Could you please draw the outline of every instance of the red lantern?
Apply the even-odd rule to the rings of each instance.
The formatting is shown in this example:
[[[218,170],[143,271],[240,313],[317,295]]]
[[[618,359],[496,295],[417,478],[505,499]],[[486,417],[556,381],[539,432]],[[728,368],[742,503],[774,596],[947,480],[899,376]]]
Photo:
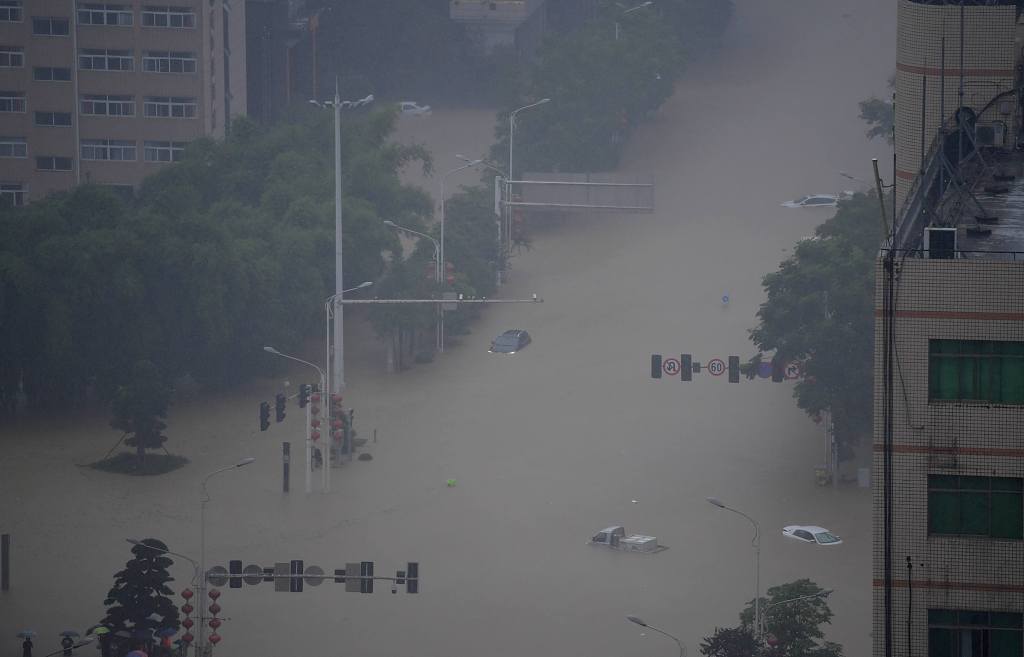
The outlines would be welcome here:
[[[208,595],[212,600],[216,600],[220,597],[221,593],[218,589],[214,588],[214,589],[209,590]]]
[[[217,615],[221,610],[220,604],[214,603],[209,606],[209,610],[212,614]]]
[[[313,393],[310,398],[312,402],[320,402],[322,396],[318,393]]]
[[[451,274],[446,275],[446,280],[449,285],[453,284],[455,281],[455,276]]]
[[[190,633],[185,633],[181,638],[181,640],[185,643],[191,643],[194,639],[195,637]]]
[[[184,614],[188,615],[192,613],[194,609],[190,604],[186,603],[185,605],[182,605],[181,609]]]
[[[214,633],[215,634],[211,634],[208,640],[213,644],[215,645],[221,641],[221,637],[218,634]]]
[[[335,393],[331,395],[331,399],[332,403],[340,403],[343,399],[341,394],[340,394]]]
[[[194,596],[193,592],[189,589],[185,588],[181,593],[181,595],[184,599],[188,600]]]
[[[209,626],[213,628],[215,630],[221,626],[222,622],[219,618],[214,618],[209,621]]]
[[[331,433],[331,434],[334,440],[338,441],[342,440],[343,436],[343,432],[340,430],[336,430]]]
[[[311,426],[315,428],[319,428],[321,423],[319,419],[313,419],[311,422]]]
[[[311,409],[311,414],[315,416],[316,415],[320,413],[320,409],[317,405],[312,405],[310,411]]]
[[[185,618],[181,623],[182,626],[187,630],[191,628],[194,624],[191,618]]]
[[[311,440],[316,441],[318,441],[320,437],[320,432],[318,431],[312,431],[310,435]]]

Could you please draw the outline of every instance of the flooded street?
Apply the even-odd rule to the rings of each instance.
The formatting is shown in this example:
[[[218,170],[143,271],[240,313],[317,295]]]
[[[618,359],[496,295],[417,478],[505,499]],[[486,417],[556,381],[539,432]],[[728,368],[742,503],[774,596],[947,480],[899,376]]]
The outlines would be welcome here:
[[[652,122],[636,131],[621,169],[655,175],[655,214],[577,216],[534,230],[534,248],[516,258],[502,297],[542,296],[544,304],[490,307],[468,336],[434,362],[395,377],[384,374],[381,347],[362,348],[358,326],[348,333],[348,398],[373,459],[334,469],[331,492],[303,495],[301,469],[293,467],[291,494],[280,493],[281,440],[299,444],[304,420],[292,404],[286,422],[260,434],[256,429],[257,402],[272,398],[279,382],[265,381],[172,408],[167,447],[193,464],[163,477],[127,478],[75,466],[99,459],[118,438],[105,417],[40,420],[5,429],[8,450],[0,462],[1,530],[15,536],[13,591],[0,597],[0,636],[31,626],[45,636],[98,621],[114,574],[130,556],[125,538],[160,537],[174,550],[199,558],[199,485],[205,474],[252,454],[257,463],[210,479],[206,563],[225,565],[230,558],[267,566],[296,558],[331,571],[348,561],[373,560],[380,576],[418,560],[422,578],[420,595],[391,594],[382,582],[374,595],[347,594],[333,582],[298,593],[275,593],[269,584],[221,590],[225,621],[216,654],[282,657],[300,654],[372,657],[653,656],[675,654],[670,640],[626,622],[631,613],[680,637],[694,656],[701,637],[738,622],[738,612],[754,593],[754,561],[747,522],[704,501],[711,495],[757,519],[762,529],[761,589],[805,577],[835,591],[828,601],[836,616],[827,634],[852,656],[869,653],[871,525],[868,489],[816,487],[813,466],[823,460],[823,431],[794,406],[791,385],[699,375],[691,382],[649,378],[649,355],[691,353],[699,362],[754,353],[747,335],[762,297],[760,282],[829,211],[781,208],[780,202],[808,193],[833,193],[850,185],[838,171],[866,177],[874,156],[891,172],[886,145],[865,140],[856,102],[883,93],[895,59],[894,5],[888,0],[784,0],[773,3],[738,0],[736,19],[719,58],[696,66]],[[458,165],[453,153],[481,156],[492,138],[489,113],[437,111],[432,117],[402,119],[400,138],[426,142],[435,152],[438,173]],[[611,523],[657,537],[671,549],[655,555],[622,554],[585,545],[591,535]],[[821,524],[841,535],[844,545],[823,549],[782,538],[786,524]],[[512,357],[486,353],[490,338],[508,328],[526,328],[535,342]],[[468,124],[477,143],[452,143]],[[179,582],[192,576],[187,562],[174,565]],[[296,368],[292,385],[311,375]],[[437,194],[437,176],[425,183]]]

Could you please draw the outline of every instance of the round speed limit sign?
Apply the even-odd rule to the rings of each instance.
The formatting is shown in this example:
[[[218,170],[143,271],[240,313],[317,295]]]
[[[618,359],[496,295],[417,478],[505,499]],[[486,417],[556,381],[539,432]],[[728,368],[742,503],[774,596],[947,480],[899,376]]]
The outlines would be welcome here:
[[[724,362],[720,358],[716,358],[709,361],[707,368],[710,374],[714,376],[718,376],[722,375],[725,371],[726,367]]]

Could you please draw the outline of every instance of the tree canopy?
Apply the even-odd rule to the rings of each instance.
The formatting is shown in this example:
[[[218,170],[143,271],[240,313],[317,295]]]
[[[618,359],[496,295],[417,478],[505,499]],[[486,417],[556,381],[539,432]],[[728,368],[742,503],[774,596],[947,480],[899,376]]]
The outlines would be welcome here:
[[[133,559],[127,562],[124,569],[115,574],[115,581],[103,604],[107,606],[106,615],[101,622],[113,632],[125,631],[134,636],[152,637],[158,630],[169,629],[177,630],[179,626],[178,610],[172,597],[174,592],[167,584],[175,579],[167,572],[173,561],[166,553],[168,548],[162,541],[148,537],[132,547]]]
[[[874,265],[880,243],[877,200],[870,195],[860,194],[848,201],[841,201],[836,215],[818,227],[813,238],[798,241],[791,256],[782,262],[778,270],[765,276],[763,282],[767,297],[757,313],[759,323],[751,332],[752,341],[761,351],[773,351],[784,361],[801,361],[804,377],[795,384],[794,393],[798,406],[813,417],[827,411],[832,414],[836,438],[843,450],[871,431],[873,403]]]

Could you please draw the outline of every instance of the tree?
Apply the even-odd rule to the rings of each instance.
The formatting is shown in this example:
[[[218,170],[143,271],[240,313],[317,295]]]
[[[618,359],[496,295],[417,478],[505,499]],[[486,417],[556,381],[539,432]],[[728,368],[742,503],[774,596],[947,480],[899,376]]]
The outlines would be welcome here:
[[[111,427],[123,431],[129,437],[124,441],[128,446],[135,447],[140,468],[144,460],[146,450],[160,448],[168,438],[162,434],[167,425],[164,421],[171,400],[172,390],[163,380],[160,372],[152,362],[143,360],[134,364],[128,383],[119,387],[113,400]]]
[[[842,652],[840,644],[821,640],[825,636],[820,626],[830,624],[833,614],[826,601],[827,592],[812,581],[806,578],[768,588],[766,598],[762,598],[761,609],[766,646],[761,653],[768,657],[841,657]],[[744,627],[752,627],[754,616],[754,606],[752,600],[739,616]]]
[[[758,646],[754,625],[755,609],[754,600],[749,601],[740,615],[740,626],[733,628],[717,628],[713,634],[704,638],[699,651],[707,657],[841,657],[842,652],[840,644],[822,640],[824,636],[821,626],[831,623],[833,615],[825,600],[827,593],[810,579],[801,579],[789,583],[769,588],[760,605],[764,629],[762,645]]]
[[[775,351],[776,357],[786,362],[797,361],[802,364],[802,378],[795,384],[794,395],[800,408],[813,418],[830,411],[842,458],[848,458],[852,446],[871,431],[873,403],[874,266],[881,235],[871,227],[878,225],[878,202],[869,195],[861,194],[840,204],[836,215],[817,228],[815,237],[798,242],[791,257],[782,262],[778,270],[765,276],[763,282],[767,297],[757,313],[759,324],[750,332],[753,343],[762,351]]]
[[[168,571],[174,561],[166,555],[167,546],[158,539],[146,538],[132,548],[133,559],[127,562],[124,569],[115,574],[115,581],[103,604],[107,606],[106,615],[101,622],[115,632],[123,630],[133,634],[143,634],[148,637],[158,630],[169,628],[177,630],[179,626],[178,610],[171,597],[174,592],[166,585],[173,580]]]
[[[874,96],[859,103],[860,112],[859,117],[870,126],[866,134],[869,140],[880,137],[885,139],[889,145],[894,145],[893,130],[895,115],[894,101],[881,100]],[[895,75],[888,80],[889,89],[895,89]]]

